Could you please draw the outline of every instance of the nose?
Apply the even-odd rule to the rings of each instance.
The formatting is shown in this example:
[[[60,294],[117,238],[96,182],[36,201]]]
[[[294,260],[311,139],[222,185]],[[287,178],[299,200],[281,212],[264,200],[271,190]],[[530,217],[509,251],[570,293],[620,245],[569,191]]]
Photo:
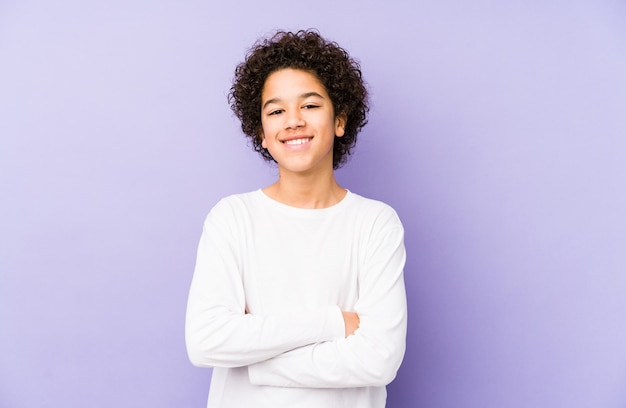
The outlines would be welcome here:
[[[295,129],[304,126],[305,122],[299,110],[295,109],[297,110],[292,110],[288,113],[286,115],[285,128],[288,129]]]

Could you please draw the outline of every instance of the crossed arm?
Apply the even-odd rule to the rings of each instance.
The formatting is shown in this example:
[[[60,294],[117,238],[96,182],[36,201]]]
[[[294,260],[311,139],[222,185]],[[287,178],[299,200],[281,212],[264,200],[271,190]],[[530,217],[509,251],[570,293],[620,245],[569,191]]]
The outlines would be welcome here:
[[[372,248],[375,253],[359,277],[359,298],[354,311],[343,311],[334,304],[318,310],[267,316],[246,313],[244,292],[239,275],[231,272],[238,270],[234,248],[224,239],[212,235],[218,225],[205,228],[199,247],[197,269],[212,265],[211,272],[196,269],[189,295],[186,326],[186,337],[188,353],[193,364],[204,367],[235,367],[248,366],[249,377],[252,384],[289,387],[313,387],[326,388],[386,385],[394,378],[404,354],[406,330],[406,301],[403,278],[403,269],[405,257],[402,228],[389,228],[379,238],[381,242]]]

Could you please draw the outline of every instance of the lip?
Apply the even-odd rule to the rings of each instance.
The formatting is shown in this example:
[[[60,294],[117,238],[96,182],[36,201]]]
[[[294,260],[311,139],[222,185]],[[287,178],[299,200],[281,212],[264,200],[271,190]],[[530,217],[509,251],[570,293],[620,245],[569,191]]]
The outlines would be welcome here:
[[[297,147],[305,145],[309,143],[310,143],[313,138],[312,136],[302,135],[298,135],[294,136],[291,136],[280,140],[281,143],[290,147]]]

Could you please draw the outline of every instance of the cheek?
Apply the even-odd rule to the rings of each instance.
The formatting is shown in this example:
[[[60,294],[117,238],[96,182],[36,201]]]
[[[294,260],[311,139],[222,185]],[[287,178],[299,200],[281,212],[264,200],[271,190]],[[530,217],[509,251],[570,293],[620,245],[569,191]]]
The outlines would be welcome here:
[[[260,131],[261,133],[266,135],[271,134],[271,133],[274,129],[276,126],[274,122],[276,122],[271,119],[266,119],[268,118],[261,120],[260,127]]]

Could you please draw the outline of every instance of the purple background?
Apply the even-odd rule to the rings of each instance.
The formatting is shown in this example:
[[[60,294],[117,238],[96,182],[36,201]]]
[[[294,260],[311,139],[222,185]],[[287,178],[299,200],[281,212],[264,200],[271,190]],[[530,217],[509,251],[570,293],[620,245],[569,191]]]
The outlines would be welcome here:
[[[221,196],[271,184],[276,172],[248,148],[225,100],[234,68],[254,40],[275,28],[316,28],[360,59],[374,99],[371,117],[352,162],[337,174],[342,183],[355,192],[393,204],[405,223],[408,254],[406,276],[410,313],[407,358],[390,388],[389,407],[459,408],[626,407],[626,5],[619,0],[551,1],[547,0],[404,2],[343,1],[293,2],[109,1],[105,2],[2,0],[0,8],[0,408],[65,407],[204,407],[211,370],[192,368],[185,354],[183,331],[186,298],[203,217]]]

